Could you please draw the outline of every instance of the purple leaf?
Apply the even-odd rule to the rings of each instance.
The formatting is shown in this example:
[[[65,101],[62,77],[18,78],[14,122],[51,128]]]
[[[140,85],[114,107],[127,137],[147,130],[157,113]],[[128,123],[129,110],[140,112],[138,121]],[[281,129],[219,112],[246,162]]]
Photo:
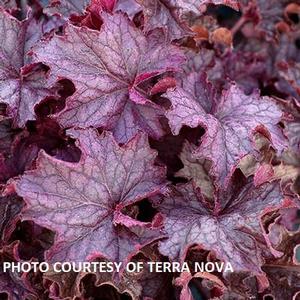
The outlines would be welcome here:
[[[113,130],[119,142],[125,142],[132,138],[137,131],[143,129],[152,136],[154,131],[159,136],[161,131],[158,118],[160,113],[157,108],[157,117],[153,116],[153,105],[139,88],[138,83],[167,71],[177,70],[184,58],[175,47],[156,42],[150,41],[121,14],[109,15],[103,14],[104,24],[100,33],[86,28],[77,28],[71,25],[67,26],[64,36],[57,36],[35,48],[36,59],[50,66],[52,72],[57,78],[65,77],[73,81],[76,87],[76,93],[68,99],[66,107],[57,117],[60,123],[66,127],[75,125],[82,127],[94,126]],[[131,106],[135,106],[134,102],[143,105],[143,114],[139,113],[140,108],[136,108],[136,114],[128,115]],[[65,58],[63,63],[59,63],[61,56]],[[148,120],[147,115],[152,117]]]
[[[192,34],[192,32],[188,26],[190,15],[191,13],[197,16],[201,15],[203,9],[201,8],[207,4],[221,4],[230,6],[237,9],[238,7],[238,2],[234,0],[225,1],[223,0],[190,0],[186,1],[180,0],[135,0],[142,6],[145,19],[145,23],[144,30],[148,32],[156,28],[163,28],[167,35],[169,39],[173,40],[181,38]]]
[[[90,2],[89,0],[51,0],[49,6],[43,9],[46,14],[53,15],[58,14],[68,18],[72,15],[79,15],[83,14],[83,13]]]
[[[2,266],[1,265],[0,267],[0,289],[1,297],[3,297],[3,299],[13,300],[22,299],[35,299],[36,295],[32,289],[25,284],[25,282],[24,277],[20,274],[16,272],[6,271],[5,274],[2,270]],[[6,294],[8,296],[4,296],[2,293]],[[8,260],[3,260],[6,261]],[[1,264],[2,265],[3,261]]]
[[[291,86],[295,91],[298,96],[300,97],[300,64],[299,62],[297,63],[293,63],[285,64],[281,63],[279,68],[279,72],[280,76],[286,80]]]
[[[185,51],[185,55],[187,59],[185,64],[183,68],[186,74],[187,74],[191,73],[189,72],[202,73],[206,71],[215,64],[214,59],[215,61],[215,52],[212,50],[204,48],[201,48],[198,53],[192,50],[187,50]]]
[[[131,19],[142,10],[141,6],[134,0],[118,0],[116,4],[115,11],[122,11],[122,12],[127,14],[130,18]]]
[[[144,15],[145,19],[145,24],[144,31],[148,32],[156,28],[163,28],[167,36],[170,40],[179,39],[185,36],[191,35],[191,31],[186,24],[183,23],[179,18],[175,9],[171,4],[172,1],[150,0],[137,0],[143,8]]]
[[[17,183],[17,192],[28,202],[28,207],[24,214],[24,219],[32,220],[41,225],[57,232],[56,243],[47,253],[47,258],[52,261],[83,261],[96,255],[101,255],[113,261],[123,261],[142,245],[160,237],[157,231],[141,227],[128,229],[115,223],[115,215],[119,216],[125,206],[157,193],[166,186],[163,179],[164,169],[152,166],[157,153],[150,149],[145,136],[139,135],[122,147],[118,146],[110,134],[105,133],[100,136],[93,130],[73,131],[72,135],[78,139],[83,153],[80,163],[76,164],[59,161],[41,151],[37,164],[37,169],[26,174]]]
[[[17,11],[18,7],[17,8],[17,4],[15,0],[1,0],[0,2],[0,6],[9,11],[10,12],[12,12]]]
[[[199,189],[197,189],[190,183],[175,188],[172,193],[164,197],[159,206],[159,210],[166,216],[165,229],[169,237],[167,241],[162,241],[160,245],[160,251],[174,260],[183,260],[188,247],[197,244],[208,250],[214,250],[218,258],[231,263],[234,271],[250,271],[261,272],[260,267],[264,261],[263,256],[268,253],[267,244],[264,240],[264,232],[261,227],[260,220],[260,216],[266,211],[279,205],[283,199],[281,193],[279,184],[275,183],[264,185],[256,189],[250,181],[245,186],[238,191],[233,190],[221,191],[216,195],[214,209],[210,208],[204,200]]]
[[[282,113],[269,97],[260,97],[257,92],[250,95],[245,95],[236,85],[231,85],[228,91],[223,92],[222,97],[216,107],[212,109],[211,113],[207,113],[203,103],[207,103],[207,99],[211,99],[211,104],[216,99],[208,97],[207,91],[210,93],[209,87],[206,82],[203,87],[206,88],[206,98],[202,96],[203,91],[199,87],[200,93],[197,98],[189,86],[182,88],[178,88],[165,94],[172,102],[172,107],[166,114],[169,120],[169,123],[174,134],[178,134],[182,126],[196,127],[200,125],[206,129],[206,135],[201,139],[201,144],[195,152],[195,157],[210,159],[213,163],[212,172],[217,178],[221,185],[226,184],[233,171],[242,157],[254,151],[252,143],[252,134],[258,130],[262,131],[272,142],[274,147],[280,151],[285,147],[285,140],[280,128],[277,124],[280,122]]]
[[[286,133],[288,137],[290,142],[290,146],[297,151],[300,151],[300,120],[298,120],[294,122],[289,122],[286,126]]]
[[[1,61],[0,68],[0,102],[8,103],[8,111],[14,118],[14,123],[21,127],[26,121],[35,119],[34,109],[34,105],[47,96],[51,95],[50,84],[47,80],[47,71],[38,64],[25,65],[31,62],[27,53],[33,45],[45,32],[43,21],[39,22],[31,16],[27,19],[21,22],[16,19],[3,10],[0,10],[0,26],[3,33],[0,38],[1,47],[0,52]],[[47,29],[52,30],[51,26]]]

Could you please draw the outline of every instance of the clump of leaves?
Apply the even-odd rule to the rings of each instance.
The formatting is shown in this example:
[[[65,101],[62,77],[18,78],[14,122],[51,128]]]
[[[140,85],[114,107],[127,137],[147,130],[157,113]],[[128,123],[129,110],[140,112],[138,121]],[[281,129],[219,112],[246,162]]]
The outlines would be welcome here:
[[[292,299],[300,296],[299,260],[300,120],[300,1],[222,0],[109,0],[11,1],[0,1],[0,232],[0,269],[4,261],[75,261],[98,260],[124,262],[186,261],[191,265],[196,262],[230,262],[235,272],[153,274],[146,268],[140,274],[123,272],[119,274],[81,273],[57,274],[51,271],[44,273],[0,273],[0,297],[11,299],[178,299]]]

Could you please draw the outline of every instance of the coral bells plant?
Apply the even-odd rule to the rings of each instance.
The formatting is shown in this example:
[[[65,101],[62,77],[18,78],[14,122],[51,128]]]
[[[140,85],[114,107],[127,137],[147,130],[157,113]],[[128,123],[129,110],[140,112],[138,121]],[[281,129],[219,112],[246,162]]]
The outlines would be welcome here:
[[[150,300],[235,299],[300,299],[300,235],[299,231],[300,181],[300,0],[187,0],[104,0],[14,1],[6,0],[0,2],[0,247],[0,298],[13,300],[114,299]],[[126,267],[135,265],[140,267],[134,270]],[[57,264],[64,267],[57,272]]]

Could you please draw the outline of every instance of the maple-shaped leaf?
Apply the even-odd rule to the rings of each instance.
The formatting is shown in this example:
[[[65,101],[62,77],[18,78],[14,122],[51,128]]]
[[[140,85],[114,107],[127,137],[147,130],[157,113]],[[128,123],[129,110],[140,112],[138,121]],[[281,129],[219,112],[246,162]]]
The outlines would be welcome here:
[[[8,103],[8,113],[14,117],[14,123],[21,127],[25,124],[26,120],[34,120],[34,105],[47,96],[51,95],[50,84],[47,79],[47,70],[38,64],[30,64],[30,58],[27,53],[36,41],[45,33],[54,27],[46,27],[44,20],[38,21],[31,15],[25,20],[21,22],[16,19],[3,10],[0,10],[0,25],[1,31],[0,42],[2,46],[0,50],[0,55],[1,59],[0,66],[0,102]]]
[[[53,230],[57,232],[55,245],[47,252],[47,259],[54,261],[83,261],[94,255],[102,255],[113,261],[123,261],[131,253],[138,250],[139,246],[160,237],[157,231],[142,227],[139,222],[132,221],[133,226],[129,229],[122,225],[130,218],[125,216],[122,221],[122,210],[125,206],[157,193],[165,186],[163,168],[153,166],[156,152],[150,149],[146,138],[143,134],[137,136],[122,147],[118,146],[111,135],[105,132],[100,137],[96,130],[81,130],[72,131],[72,135],[79,139],[80,147],[83,153],[79,163],[69,163],[60,161],[41,152],[37,162],[37,169],[26,173],[16,184],[17,193],[23,197],[28,204],[28,208],[24,213],[24,219],[30,219],[40,225]]]
[[[202,80],[197,83],[202,87],[200,95],[196,95],[189,85],[169,91],[164,95],[172,101],[172,108],[166,113],[169,123],[174,134],[178,134],[182,126],[196,127],[200,125],[206,129],[206,133],[202,139],[201,144],[195,152],[195,156],[199,158],[205,158],[211,160],[213,164],[211,171],[217,178],[221,185],[228,183],[228,179],[234,170],[240,159],[244,156],[254,151],[252,143],[252,136],[255,131],[262,131],[271,141],[274,147],[280,151],[285,147],[285,140],[281,130],[278,124],[281,120],[282,112],[270,98],[266,97],[262,97],[256,92],[250,95],[245,95],[244,92],[235,85],[231,85],[227,91],[224,91],[221,98],[217,104],[213,97],[206,97],[212,93],[208,84]],[[207,105],[203,104],[210,100],[209,106],[211,110],[207,111]]]
[[[165,230],[169,238],[165,241],[160,242],[160,251],[174,260],[182,260],[189,246],[197,244],[207,250],[214,251],[219,259],[230,262],[235,271],[243,270],[248,271],[261,272],[260,267],[264,261],[263,259],[269,252],[264,236],[264,232],[260,222],[260,216],[276,207],[280,206],[283,199],[279,183],[266,184],[259,187],[255,188],[250,180],[243,185],[240,184],[231,186],[229,190],[223,191],[219,190],[215,196],[215,203],[213,209],[204,199],[200,190],[190,183],[176,187],[172,192],[165,196],[158,206],[159,211],[165,215]],[[236,178],[240,181],[240,177]]]
[[[175,47],[144,36],[142,32],[133,26],[123,14],[110,15],[103,13],[102,16],[104,23],[101,28],[101,33],[87,28],[78,28],[68,24],[64,36],[56,36],[52,39],[43,43],[35,49],[36,59],[50,66],[52,74],[59,78],[64,77],[73,81],[77,90],[67,101],[66,108],[56,117],[63,126],[78,126],[83,127],[94,126],[112,130],[115,136],[119,142],[126,142],[139,130],[143,130],[156,139],[160,137],[162,130],[159,119],[161,113],[159,107],[146,98],[145,92],[138,87],[138,83],[167,71],[177,70],[183,60],[183,56]]]

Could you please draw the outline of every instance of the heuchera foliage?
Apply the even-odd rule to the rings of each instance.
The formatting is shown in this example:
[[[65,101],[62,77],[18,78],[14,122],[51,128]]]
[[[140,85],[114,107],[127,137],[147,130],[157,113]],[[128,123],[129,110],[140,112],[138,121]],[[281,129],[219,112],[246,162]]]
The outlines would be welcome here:
[[[199,299],[295,299],[300,296],[300,233],[299,229],[300,161],[300,1],[296,0],[150,0],[90,0],[26,1],[2,0],[0,6],[0,298],[13,300],[80,299],[186,300]],[[29,261],[71,261],[144,262],[146,267],[140,274],[123,271],[118,274],[99,273],[3,272],[1,264],[6,261],[16,262]],[[151,273],[146,262],[188,262],[191,267],[191,273]],[[231,263],[234,272],[195,273],[192,268],[195,262]]]

